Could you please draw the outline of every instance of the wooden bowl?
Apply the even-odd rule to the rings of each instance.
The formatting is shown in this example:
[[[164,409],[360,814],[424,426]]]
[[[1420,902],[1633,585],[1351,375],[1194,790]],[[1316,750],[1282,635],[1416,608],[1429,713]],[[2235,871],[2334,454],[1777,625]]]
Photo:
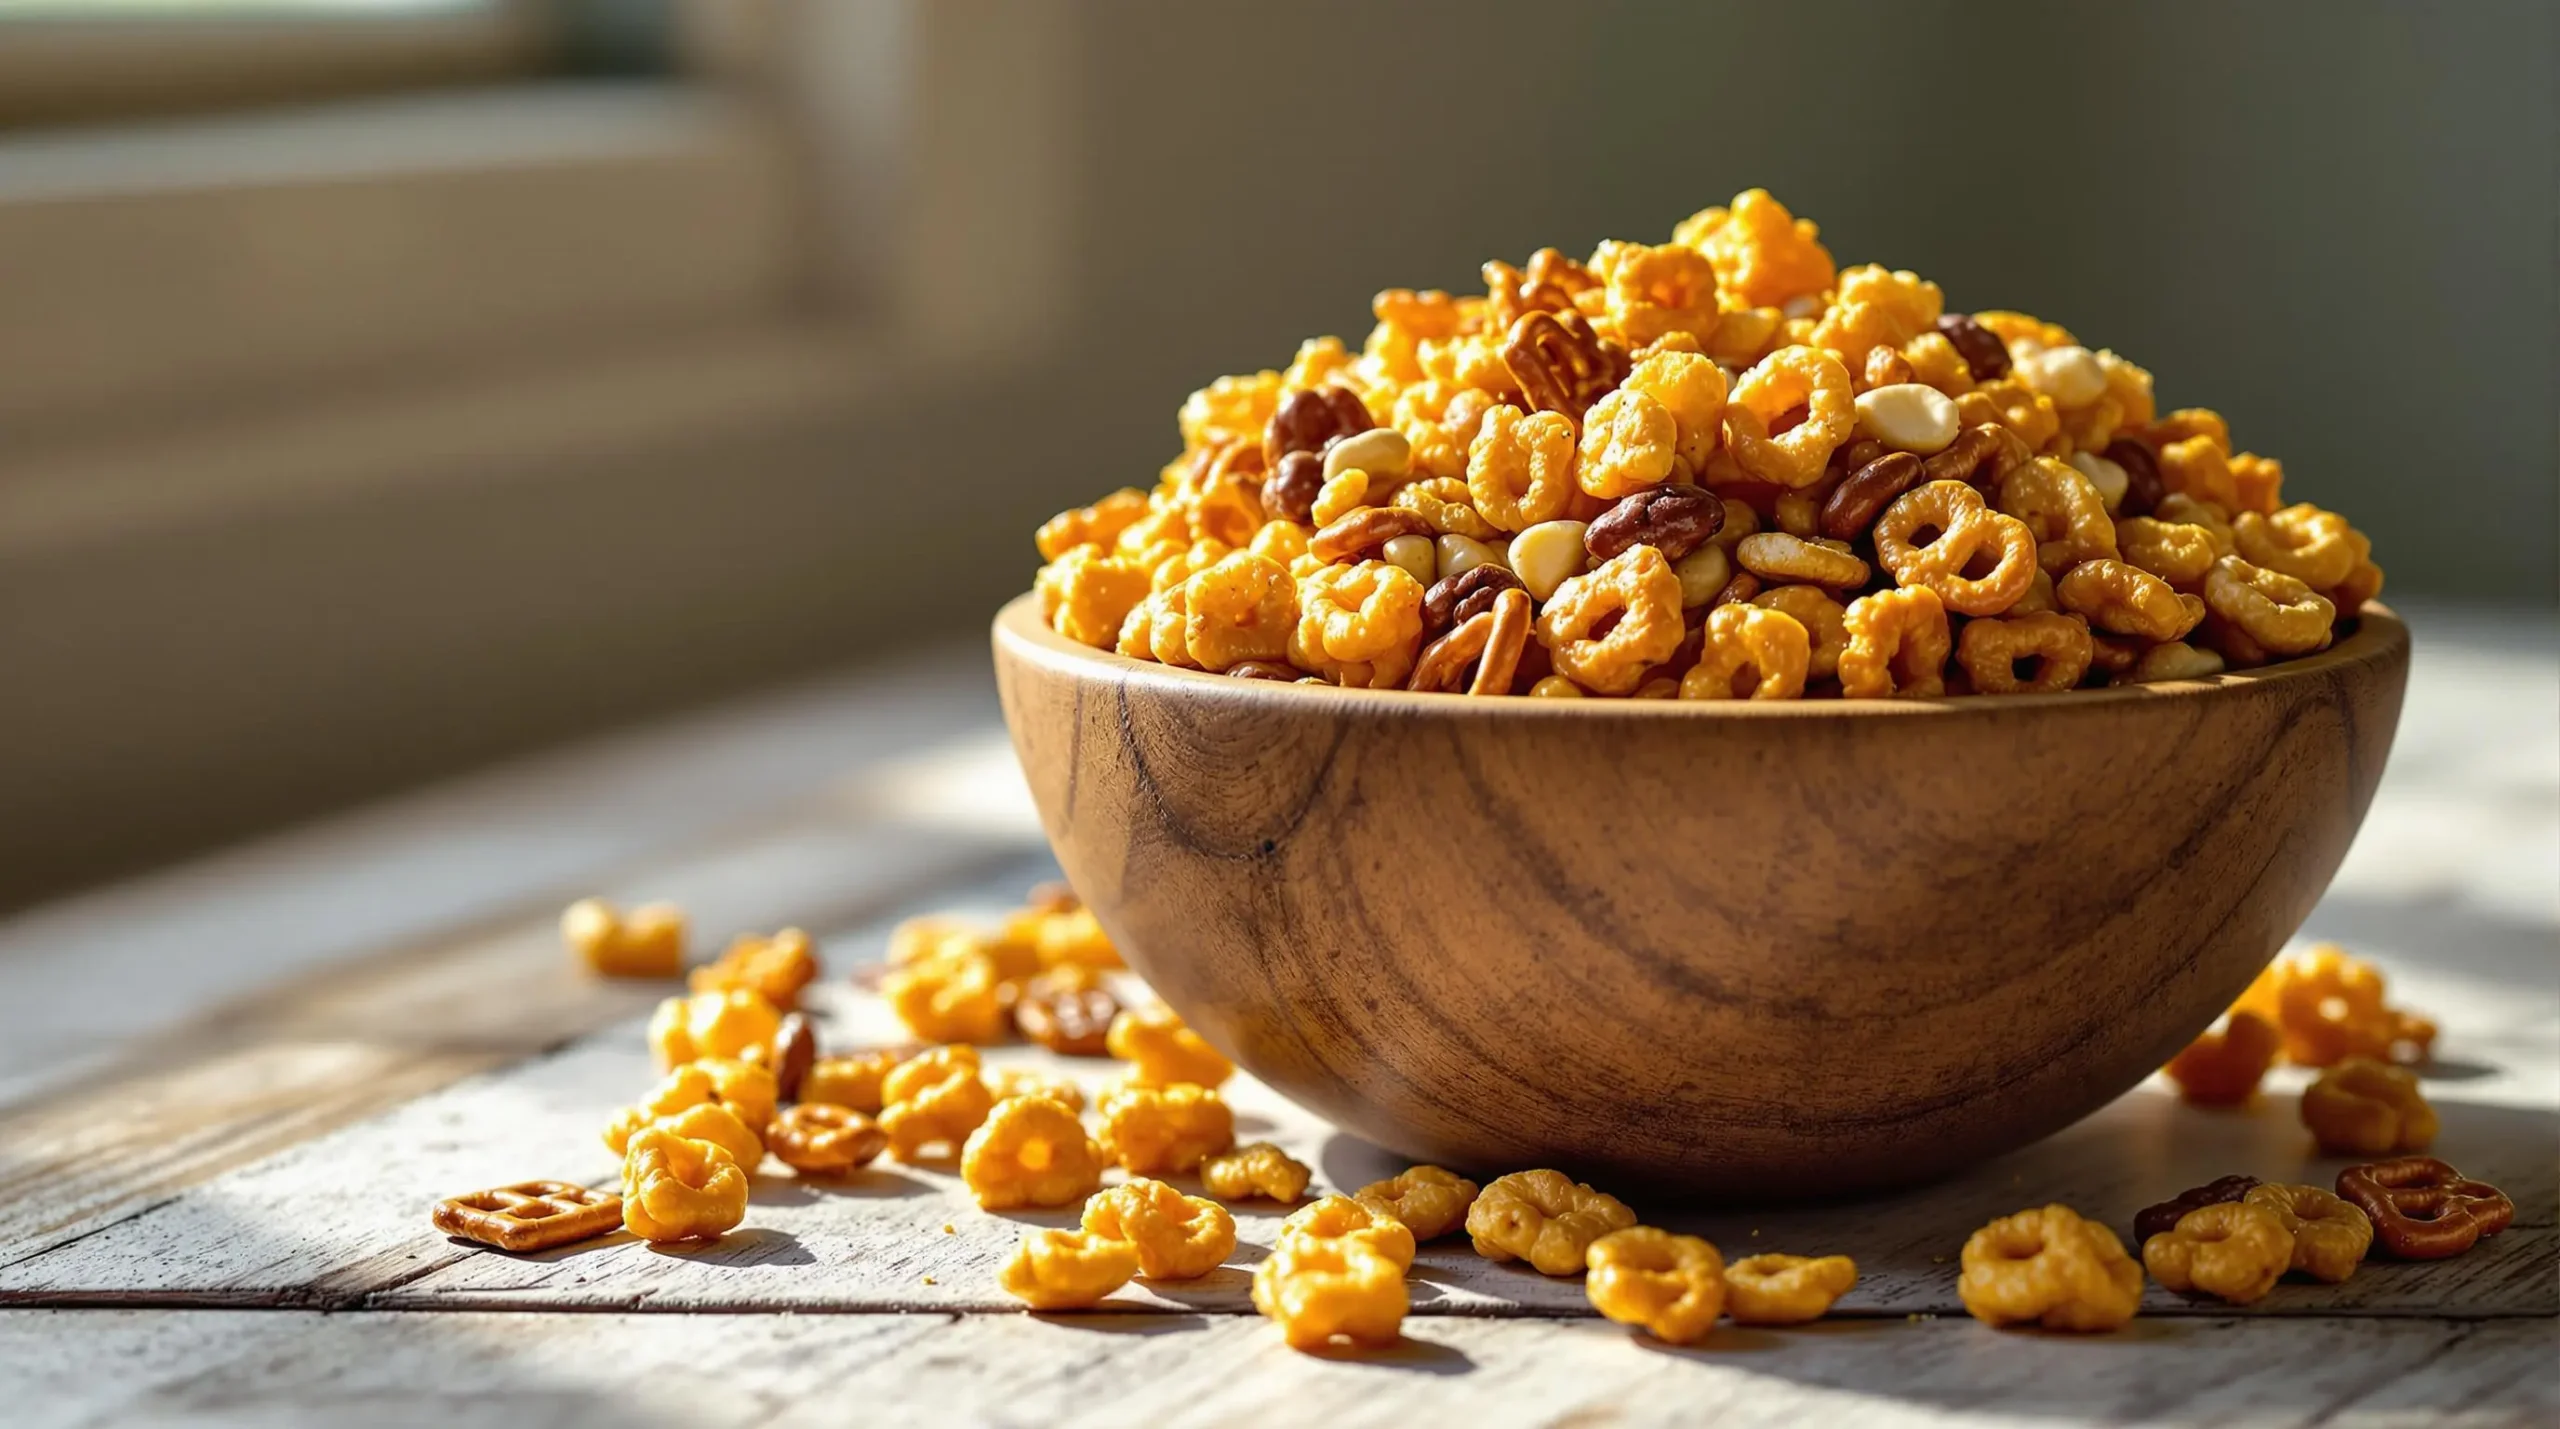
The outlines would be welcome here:
[[[1936,701],[1718,702],[1556,701],[1331,689],[1197,674],[1087,649],[1047,631],[1027,595],[997,616],[993,642],[1003,709],[1047,833],[1065,871],[1134,967],[1201,1033],[1265,1082],[1359,1136],[1415,1158],[1492,1173],[1549,1164],[1594,1178],[1723,1198],[1784,1198],[1929,1179],[2044,1136],[2121,1095],[2213,1021],[2300,926],[2338,867],[2381,776],[2402,700],[2410,647],[2404,624],[2376,606],[2330,651],[2255,672],[2098,692]]]

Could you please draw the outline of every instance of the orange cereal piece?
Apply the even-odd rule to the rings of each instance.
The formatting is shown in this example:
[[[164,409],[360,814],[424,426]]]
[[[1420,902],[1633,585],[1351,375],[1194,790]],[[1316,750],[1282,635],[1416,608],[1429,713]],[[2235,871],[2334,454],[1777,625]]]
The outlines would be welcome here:
[[[681,974],[688,926],[682,909],[670,903],[648,903],[624,913],[602,899],[588,898],[568,906],[561,918],[562,941],[592,970],[603,976],[629,978],[672,978]]]
[[[2180,1052],[2161,1071],[2178,1086],[2181,1098],[2193,1105],[2236,1106],[2249,1100],[2281,1050],[2281,1035],[2270,1021],[2250,1011],[2235,1009],[2228,1014],[2221,1030],[2208,1030]]]

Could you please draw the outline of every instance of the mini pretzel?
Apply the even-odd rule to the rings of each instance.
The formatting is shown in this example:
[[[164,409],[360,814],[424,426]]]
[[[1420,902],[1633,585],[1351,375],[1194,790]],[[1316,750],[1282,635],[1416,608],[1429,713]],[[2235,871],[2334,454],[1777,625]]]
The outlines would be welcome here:
[[[1902,586],[1930,589],[1949,611],[1970,616],[1997,615],[2009,609],[2028,591],[2039,568],[2037,542],[2022,521],[1988,510],[1978,492],[1961,482],[1941,480],[1926,483],[1897,498],[1874,524],[1873,536],[1878,559]],[[1993,558],[1992,568],[1977,577],[1965,574],[1981,555]],[[1913,539],[1930,528],[1938,534],[1923,544]]]
[[[515,1253],[529,1253],[594,1238],[622,1227],[622,1202],[620,1196],[558,1181],[530,1181],[457,1196],[435,1204],[430,1217],[434,1226],[447,1234]]]
[[[1580,312],[1529,311],[1510,326],[1500,357],[1523,393],[1537,410],[1560,413],[1574,420],[1624,376],[1613,361],[1611,353]]]
[[[2511,1198],[2494,1186],[2467,1178],[2449,1164],[2433,1157],[2408,1156],[2346,1168],[2336,1178],[2337,1195],[2364,1212],[2373,1224],[2376,1241],[2393,1257],[2408,1260],[2434,1260],[2460,1255],[2481,1239],[2501,1233],[2512,1221],[2515,1209]]]
[[[783,1110],[770,1128],[769,1150],[787,1165],[805,1173],[842,1173],[866,1165],[886,1149],[888,1138],[869,1115],[842,1105],[808,1101]]]
[[[1319,529],[1309,540],[1308,553],[1326,564],[1356,559],[1400,535],[1434,535],[1432,524],[1416,511],[1395,507],[1360,506]]]

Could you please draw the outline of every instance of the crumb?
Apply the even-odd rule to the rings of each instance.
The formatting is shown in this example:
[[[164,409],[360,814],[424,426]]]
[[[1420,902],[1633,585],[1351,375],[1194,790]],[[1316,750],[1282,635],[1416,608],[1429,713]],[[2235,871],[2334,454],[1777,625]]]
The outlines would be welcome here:
[[[942,1233],[947,1234],[955,1234],[956,1232],[953,1224],[946,1222],[941,1227]]]
[[[930,1275],[922,1276],[922,1283],[929,1286],[935,1285],[938,1283],[935,1277]]]

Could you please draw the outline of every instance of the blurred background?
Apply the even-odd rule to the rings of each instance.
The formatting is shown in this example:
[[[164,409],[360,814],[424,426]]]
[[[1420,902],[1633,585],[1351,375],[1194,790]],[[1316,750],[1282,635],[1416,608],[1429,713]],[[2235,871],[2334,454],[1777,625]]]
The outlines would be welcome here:
[[[1819,223],[1837,258],[1919,269],[1963,308],[2026,308],[2153,368],[2164,404],[2219,407],[2243,446],[2284,459],[2293,489],[2374,529],[2394,601],[2550,611],[2560,533],[2560,11],[2543,0],[2253,3],[1248,4],[1174,0],[0,0],[0,909],[29,902],[508,756],[975,632],[1035,568],[1029,531],[1049,511],[1151,476],[1176,449],[1175,406],[1214,375],[1280,364],[1312,332],[1359,340],[1377,287],[1470,286],[1484,257],[1666,234],[1689,211],[1758,184]]]

